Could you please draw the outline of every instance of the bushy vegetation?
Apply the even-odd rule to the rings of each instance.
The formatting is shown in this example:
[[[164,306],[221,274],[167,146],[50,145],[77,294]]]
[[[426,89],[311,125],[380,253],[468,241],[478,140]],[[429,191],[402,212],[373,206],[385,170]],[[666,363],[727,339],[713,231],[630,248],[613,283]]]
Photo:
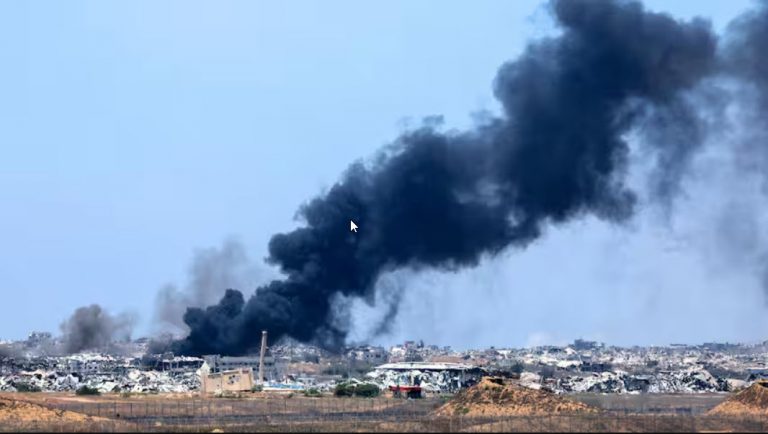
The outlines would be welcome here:
[[[41,392],[42,390],[41,388],[35,385],[29,383],[21,382],[19,383],[14,384],[15,389],[19,392]]]
[[[318,389],[314,388],[309,388],[304,391],[304,395],[308,397],[320,397],[322,396],[321,392]]]
[[[380,391],[379,387],[373,384],[358,384],[355,390],[355,396],[368,397],[375,397],[379,395]]]
[[[79,396],[94,395],[100,395],[100,393],[97,388],[90,387],[86,385],[82,386],[76,390],[75,394]]]
[[[338,397],[350,397],[354,395],[354,385],[347,383],[341,383],[335,386],[334,395]]]
[[[380,390],[377,385],[362,383],[364,384],[343,383],[339,383],[334,390],[334,395],[338,397],[349,397],[353,396],[360,397],[375,397],[380,394]]]
[[[262,392],[263,390],[263,385],[259,384],[256,385],[255,385],[251,388],[251,392]]]

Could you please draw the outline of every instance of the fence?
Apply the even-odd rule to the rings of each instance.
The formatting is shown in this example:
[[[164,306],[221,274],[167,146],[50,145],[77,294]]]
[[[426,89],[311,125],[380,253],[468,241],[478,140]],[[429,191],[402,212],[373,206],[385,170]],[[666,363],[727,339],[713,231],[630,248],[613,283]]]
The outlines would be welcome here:
[[[589,414],[522,416],[473,416],[435,417],[431,412],[443,402],[438,400],[417,400],[342,398],[293,398],[238,399],[217,398],[205,399],[140,399],[112,400],[102,399],[81,402],[52,401],[43,405],[59,410],[68,410],[91,416],[87,421],[52,423],[32,422],[0,423],[0,432],[21,431],[73,432],[150,432],[154,431],[209,432],[219,429],[228,432],[338,432],[351,431],[384,432],[408,431],[413,432],[488,432],[511,431],[544,432],[634,432],[665,431],[669,432],[728,431],[767,432],[768,417],[733,417],[681,414],[636,414],[608,412]]]

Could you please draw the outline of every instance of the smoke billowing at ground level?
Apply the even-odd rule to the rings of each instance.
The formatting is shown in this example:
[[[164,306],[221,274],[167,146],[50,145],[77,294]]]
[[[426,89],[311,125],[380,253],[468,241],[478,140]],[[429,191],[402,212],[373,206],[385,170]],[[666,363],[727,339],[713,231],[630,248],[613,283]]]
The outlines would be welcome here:
[[[86,350],[103,349],[116,340],[129,340],[131,335],[135,320],[131,315],[127,314],[112,315],[99,305],[93,304],[88,306],[77,308],[69,318],[61,324],[63,350],[67,353],[74,353]]]
[[[268,329],[275,338],[285,335],[330,346],[340,345],[347,336],[348,327],[333,307],[335,296],[370,297],[378,279],[384,273],[401,268],[451,270],[477,265],[483,256],[493,256],[510,247],[523,247],[535,241],[546,227],[590,214],[608,222],[626,222],[636,211],[638,193],[625,184],[630,149],[625,135],[635,132],[640,138],[641,150],[655,158],[649,199],[670,203],[677,194],[692,157],[700,148],[709,130],[692,97],[724,76],[747,82],[751,76],[729,72],[721,60],[749,44],[732,42],[725,52],[718,52],[718,39],[706,20],[678,21],[664,14],[649,12],[636,2],[552,1],[551,11],[562,30],[561,36],[533,41],[519,58],[502,66],[493,85],[504,114],[465,132],[444,132],[432,124],[403,135],[370,162],[353,164],[334,188],[299,209],[306,226],[286,234],[276,234],[269,243],[270,262],[280,267],[286,277],[263,286],[247,299],[239,291],[229,290],[217,305],[188,309],[183,319],[190,329],[189,337],[174,344],[178,352],[190,354],[215,353],[240,354],[258,346],[258,330]],[[752,42],[753,25],[746,23],[732,31]],[[351,235],[346,225],[353,218],[363,229]]]

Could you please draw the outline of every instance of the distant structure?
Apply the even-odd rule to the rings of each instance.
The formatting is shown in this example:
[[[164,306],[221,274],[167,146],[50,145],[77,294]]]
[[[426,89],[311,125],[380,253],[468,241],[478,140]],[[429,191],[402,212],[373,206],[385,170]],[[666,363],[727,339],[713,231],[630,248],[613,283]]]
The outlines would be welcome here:
[[[580,351],[595,350],[602,348],[603,346],[600,342],[586,340],[580,339],[576,339],[573,344],[573,348]]]
[[[278,374],[274,357],[266,356],[267,344],[267,331],[262,331],[261,349],[258,357],[252,356],[228,356],[212,355],[204,356],[205,361],[200,371],[202,393],[213,393],[247,391],[253,390],[254,385],[264,386],[264,378],[277,378]]]
[[[411,391],[416,392],[420,395],[423,381],[435,375],[442,375],[444,384],[441,386],[450,391],[456,391],[468,385],[477,382],[482,375],[482,370],[476,366],[467,364],[455,363],[413,362],[401,362],[399,363],[388,363],[376,367],[375,371],[390,375],[397,380],[395,386],[401,386],[395,389],[389,388],[394,392],[402,392],[407,393]],[[419,386],[418,389],[403,388],[403,386]]]
[[[251,368],[255,374],[254,379],[258,373],[261,357],[259,356],[232,356],[208,355],[203,357],[211,373],[214,373],[242,368]],[[265,354],[263,361],[263,373],[265,377],[269,379],[278,374],[274,357]]]
[[[262,331],[262,335],[260,353],[259,361],[258,380],[258,384],[263,385],[264,375],[264,361],[266,349],[267,341],[267,331]]]
[[[242,369],[249,369],[252,371],[256,384],[263,385],[265,380],[272,381],[281,377],[285,366],[276,362],[275,357],[267,354],[267,331],[262,331],[262,337],[261,348],[258,356],[235,356],[207,355],[203,357],[206,368],[211,374],[216,373],[220,373]]]
[[[374,364],[380,364],[388,362],[388,354],[385,348],[366,345],[364,346],[359,346],[348,349],[346,353],[346,357],[351,360]]]
[[[254,385],[253,370],[249,368],[239,368],[241,369],[230,370],[212,373],[201,372],[201,389],[203,393],[239,392],[252,390]]]

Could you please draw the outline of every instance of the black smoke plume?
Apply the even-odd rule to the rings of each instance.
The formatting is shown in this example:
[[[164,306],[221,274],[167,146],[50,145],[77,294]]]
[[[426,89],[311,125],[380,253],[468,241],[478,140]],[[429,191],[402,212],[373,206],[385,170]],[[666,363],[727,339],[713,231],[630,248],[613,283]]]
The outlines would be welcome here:
[[[224,241],[220,248],[214,248],[202,249],[195,252],[188,271],[188,280],[184,286],[169,284],[162,287],[158,292],[155,304],[155,323],[159,325],[162,330],[173,332],[185,332],[187,327],[183,320],[183,315],[188,307],[203,307],[217,302],[222,296],[226,288],[255,288],[260,278],[261,270],[250,261],[245,248],[238,240],[231,238]]]
[[[531,43],[519,58],[502,66],[495,80],[495,94],[503,108],[503,114],[469,131],[445,133],[432,125],[404,134],[369,163],[355,162],[328,193],[305,204],[298,213],[306,225],[289,233],[274,235],[269,244],[269,262],[279,266],[286,276],[261,287],[247,300],[237,290],[228,290],[218,304],[205,308],[189,308],[183,319],[191,330],[187,338],[175,343],[175,351],[188,354],[220,353],[240,354],[258,347],[261,330],[269,330],[272,339],[285,335],[330,346],[343,343],[347,330],[333,322],[332,300],[335,295],[368,296],[383,273],[406,266],[452,270],[477,264],[483,255],[493,255],[511,246],[522,247],[539,237],[546,226],[588,214],[619,223],[632,215],[636,197],[624,184],[629,148],[622,136],[640,124],[651,125],[658,119],[673,123],[681,114],[688,129],[697,126],[696,116],[683,97],[710,73],[715,64],[716,40],[707,21],[678,21],[664,14],[648,12],[637,2],[586,0],[554,0],[550,9],[562,29],[562,35]],[[676,169],[671,160],[695,145],[664,137],[665,130],[677,134],[679,129],[670,125],[655,132],[660,156],[659,176],[675,177],[664,171]],[[359,233],[349,233],[350,218],[360,225]]]
[[[105,349],[112,343],[119,340],[126,340],[130,338],[134,323],[134,319],[129,315],[125,314],[117,315],[112,315],[97,304],[80,307],[65,321],[61,325],[62,338],[64,349],[67,353],[75,353],[86,350]]]

